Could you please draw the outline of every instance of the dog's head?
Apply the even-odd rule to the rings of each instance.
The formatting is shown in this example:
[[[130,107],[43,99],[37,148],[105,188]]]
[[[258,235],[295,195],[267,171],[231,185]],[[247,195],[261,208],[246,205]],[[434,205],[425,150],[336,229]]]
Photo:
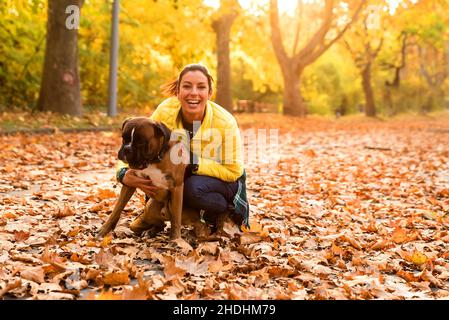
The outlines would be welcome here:
[[[164,143],[170,139],[170,131],[163,123],[151,120],[149,118],[141,117],[126,119],[122,126],[122,145],[118,153],[118,158],[123,161],[129,164],[130,168],[135,169],[143,169],[158,158],[160,152],[164,145]]]

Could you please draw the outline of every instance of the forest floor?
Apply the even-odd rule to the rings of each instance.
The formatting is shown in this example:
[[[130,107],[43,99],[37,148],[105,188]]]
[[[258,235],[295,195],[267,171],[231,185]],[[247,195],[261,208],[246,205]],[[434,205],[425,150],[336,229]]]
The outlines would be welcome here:
[[[335,120],[289,118],[276,115],[238,115],[241,130],[278,129],[278,148],[263,159],[257,157],[246,163],[248,189],[251,208],[251,230],[242,232],[228,225],[226,231],[230,235],[211,242],[198,242],[188,226],[183,227],[183,240],[169,241],[169,226],[157,237],[135,237],[127,226],[141,212],[144,197],[140,193],[131,200],[114,232],[102,240],[95,240],[94,236],[111,211],[119,191],[114,174],[120,139],[118,131],[61,133],[32,135],[20,133],[0,137],[0,298],[11,299],[449,299],[449,117],[402,118],[387,121],[346,118]]]

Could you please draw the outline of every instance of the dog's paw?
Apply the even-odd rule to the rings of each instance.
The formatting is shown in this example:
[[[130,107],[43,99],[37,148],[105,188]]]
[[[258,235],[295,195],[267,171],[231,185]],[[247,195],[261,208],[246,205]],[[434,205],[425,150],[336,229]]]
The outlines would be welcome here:
[[[110,228],[103,226],[98,232],[95,237],[97,240],[102,239],[105,235],[109,233],[110,229]]]

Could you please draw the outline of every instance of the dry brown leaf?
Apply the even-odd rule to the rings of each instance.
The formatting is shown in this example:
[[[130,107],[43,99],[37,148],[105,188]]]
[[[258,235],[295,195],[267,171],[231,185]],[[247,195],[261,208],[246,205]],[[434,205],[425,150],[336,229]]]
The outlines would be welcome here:
[[[167,256],[163,256],[161,257],[162,261],[161,261],[164,266],[164,274],[166,279],[169,280],[184,276],[186,274],[186,270],[185,269],[178,266],[174,258],[172,257]]]
[[[11,281],[8,281],[4,287],[5,288],[0,289],[0,299],[6,294],[10,291],[20,287],[22,284],[22,280],[20,279],[15,279]]]
[[[380,239],[375,243],[371,246],[372,251],[373,250],[382,250],[390,246],[391,244],[389,240],[385,239]]]
[[[116,264],[113,262],[113,258],[114,256],[109,250],[105,250],[102,248],[95,257],[95,261],[100,267],[107,268],[114,266]]]
[[[26,231],[17,231],[15,232],[14,233],[14,237],[16,242],[19,242],[27,240],[30,236],[30,233]]]
[[[398,227],[393,231],[392,236],[392,241],[396,243],[401,243],[405,242],[409,240],[408,233],[408,231],[402,228]]]
[[[17,216],[14,214],[10,212],[6,212],[8,213],[4,213],[2,216],[2,218],[7,219],[16,219]]]
[[[346,251],[340,247],[335,244],[335,242],[333,242],[331,248],[332,253],[335,255],[339,255],[341,257],[345,255]]]
[[[444,286],[442,282],[432,275],[432,273],[426,269],[424,269],[421,273],[419,277],[423,280],[426,281],[428,281],[437,287],[442,287]]]
[[[443,189],[437,192],[437,196],[442,197],[444,197],[449,198],[449,188],[445,188],[447,189]]]
[[[39,283],[44,283],[45,281],[45,272],[43,267],[42,266],[38,266],[36,267],[31,267],[25,268],[20,271],[20,276],[24,279],[33,281]]]
[[[99,188],[97,192],[97,197],[101,200],[109,199],[114,198],[114,199],[117,198],[117,197],[116,193],[112,190],[108,189],[105,189]]]
[[[180,248],[184,254],[188,254],[189,252],[193,251],[193,249],[191,245],[183,239],[181,238],[173,240],[172,241]]]
[[[63,218],[68,216],[72,216],[75,215],[75,211],[67,204],[64,204],[64,207],[62,211],[59,207],[57,212],[53,213],[53,216],[56,218]]]
[[[399,270],[396,274],[400,277],[404,279],[409,282],[416,282],[420,280],[420,277],[413,274],[413,273],[402,270]]]
[[[217,242],[206,242],[200,243],[196,251],[199,254],[205,254],[218,255],[219,253],[219,242],[215,241]]]
[[[111,272],[105,273],[101,279],[102,284],[103,283],[111,286],[126,285],[130,283],[130,280],[128,271],[113,271]]]

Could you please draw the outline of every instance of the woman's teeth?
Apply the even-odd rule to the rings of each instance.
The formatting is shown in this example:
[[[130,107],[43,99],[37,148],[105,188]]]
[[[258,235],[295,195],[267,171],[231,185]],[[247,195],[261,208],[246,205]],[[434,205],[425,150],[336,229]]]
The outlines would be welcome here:
[[[191,105],[197,105],[201,102],[198,100],[187,100],[187,102]]]

